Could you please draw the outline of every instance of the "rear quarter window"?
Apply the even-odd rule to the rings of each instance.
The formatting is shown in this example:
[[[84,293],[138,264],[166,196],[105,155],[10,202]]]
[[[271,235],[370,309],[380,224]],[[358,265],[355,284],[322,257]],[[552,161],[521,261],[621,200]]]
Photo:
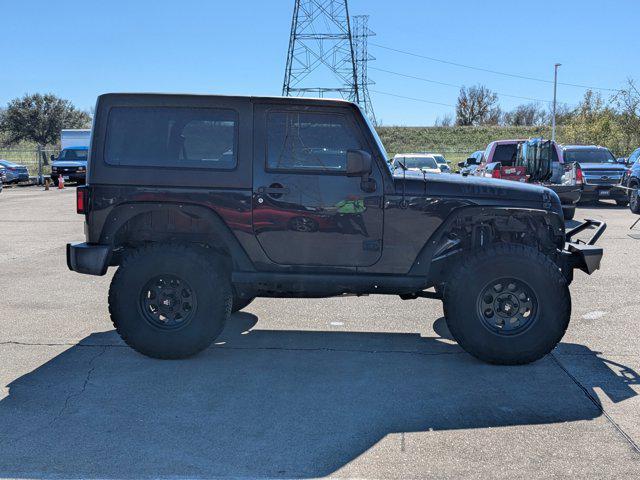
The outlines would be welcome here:
[[[168,107],[114,107],[109,110],[104,154],[105,162],[110,165],[152,167],[187,168],[199,168],[233,170],[237,164],[238,113],[230,109]]]

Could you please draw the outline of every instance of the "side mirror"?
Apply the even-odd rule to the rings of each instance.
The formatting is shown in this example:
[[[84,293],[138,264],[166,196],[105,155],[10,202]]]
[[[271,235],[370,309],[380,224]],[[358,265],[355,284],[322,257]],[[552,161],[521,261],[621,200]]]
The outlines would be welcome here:
[[[55,155],[51,154],[50,157],[51,162],[55,161]]]
[[[475,157],[468,157],[466,161],[467,164],[469,165],[473,165],[477,164],[477,161]]]
[[[458,162],[457,165],[459,168],[463,168],[467,166],[466,163],[467,162],[462,161],[460,162]]]
[[[349,150],[347,153],[347,161],[346,170],[347,176],[357,176],[368,177],[372,171],[372,158],[369,153],[361,150]]]
[[[617,163],[624,164],[626,164],[626,158],[622,157],[618,158],[617,159]]]

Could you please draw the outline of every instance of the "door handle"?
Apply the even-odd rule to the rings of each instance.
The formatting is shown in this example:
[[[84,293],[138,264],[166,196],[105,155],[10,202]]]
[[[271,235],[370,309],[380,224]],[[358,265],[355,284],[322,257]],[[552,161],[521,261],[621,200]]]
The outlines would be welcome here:
[[[259,187],[258,189],[258,193],[262,194],[273,195],[280,195],[289,193],[289,189],[281,185],[277,184],[266,187]]]

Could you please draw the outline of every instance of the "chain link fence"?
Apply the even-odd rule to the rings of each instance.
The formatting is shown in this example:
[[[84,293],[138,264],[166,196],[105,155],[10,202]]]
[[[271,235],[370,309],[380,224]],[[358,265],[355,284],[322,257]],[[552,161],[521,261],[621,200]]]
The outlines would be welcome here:
[[[30,182],[39,184],[43,184],[45,179],[49,177],[51,173],[51,156],[57,157],[59,153],[59,149],[43,148],[33,148],[29,149],[0,149],[0,160],[6,160],[18,164],[26,166],[29,172]]]

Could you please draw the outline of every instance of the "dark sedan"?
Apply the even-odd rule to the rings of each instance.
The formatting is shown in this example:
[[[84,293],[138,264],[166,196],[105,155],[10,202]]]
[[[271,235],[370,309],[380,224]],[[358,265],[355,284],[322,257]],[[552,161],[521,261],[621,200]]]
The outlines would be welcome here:
[[[0,159],[0,166],[4,167],[5,171],[6,179],[3,180],[4,183],[17,183],[27,181],[29,180],[29,174],[28,170],[26,166],[14,163],[4,159]]]

